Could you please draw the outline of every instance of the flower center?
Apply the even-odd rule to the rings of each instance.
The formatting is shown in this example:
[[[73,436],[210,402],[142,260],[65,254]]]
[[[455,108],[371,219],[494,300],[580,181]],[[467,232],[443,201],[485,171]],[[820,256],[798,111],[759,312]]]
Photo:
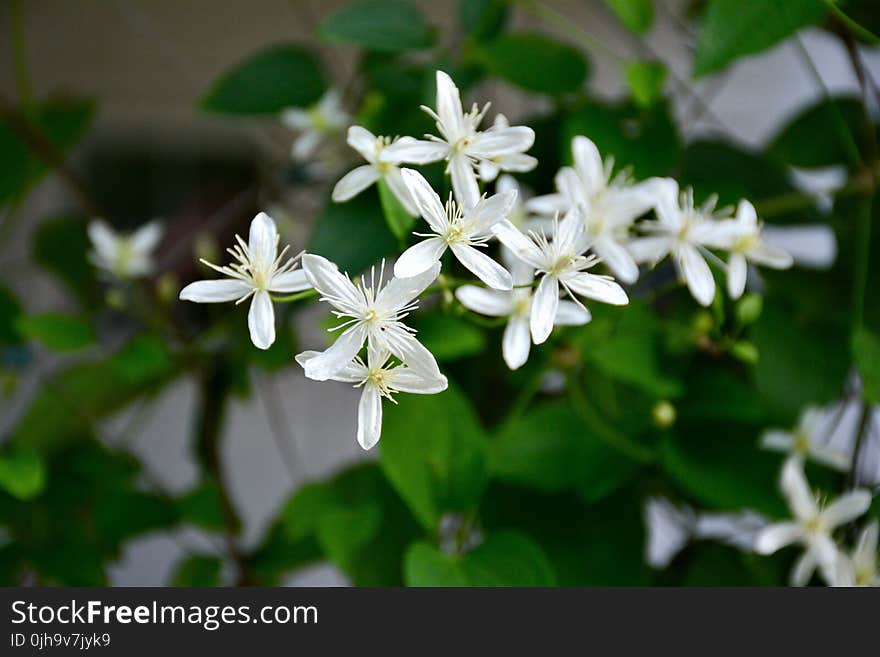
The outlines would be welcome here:
[[[392,387],[393,379],[393,373],[389,370],[379,367],[368,370],[366,381],[371,385],[375,387],[380,394],[384,397],[391,399],[391,394],[396,391]]]
[[[824,524],[820,515],[817,515],[809,519],[805,524],[806,531],[814,535],[820,534],[824,532]]]
[[[531,296],[526,290],[525,292],[527,293],[518,295],[514,301],[513,310],[513,315],[521,317],[525,317],[530,314],[531,304]]]
[[[576,258],[573,254],[564,254],[558,256],[553,262],[547,273],[555,276],[559,276],[573,268]]]
[[[758,245],[759,239],[759,233],[755,232],[750,232],[738,237],[731,250],[733,251],[742,253],[751,251]]]
[[[810,440],[808,435],[802,431],[799,430],[795,432],[793,439],[793,447],[794,451],[802,455],[806,455],[809,451],[810,445]]]
[[[130,267],[134,252],[132,245],[129,239],[125,238],[120,238],[115,256],[115,268],[118,276],[123,277],[128,273]]]
[[[466,232],[459,222],[454,222],[450,224],[445,233],[444,238],[447,244],[461,243],[465,243],[468,241]]]

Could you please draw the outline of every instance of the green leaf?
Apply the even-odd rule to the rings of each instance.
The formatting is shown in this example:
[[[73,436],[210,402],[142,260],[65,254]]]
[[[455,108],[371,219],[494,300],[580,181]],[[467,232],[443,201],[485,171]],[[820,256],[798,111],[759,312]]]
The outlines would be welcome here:
[[[407,586],[438,586],[442,587],[459,586],[503,587],[510,586],[554,586],[555,578],[552,567],[538,545],[522,534],[511,532],[500,532],[489,535],[483,543],[472,551],[461,556],[444,554],[436,547],[427,543],[415,543],[407,550],[404,568],[404,577]]]
[[[48,313],[39,315],[21,316],[16,322],[16,327],[20,334],[29,339],[38,340],[51,349],[62,351],[70,351],[80,349],[93,344],[95,336],[90,324],[82,318],[58,313]]]
[[[426,529],[433,530],[443,511],[472,509],[477,505],[487,483],[487,451],[486,438],[467,400],[451,383],[449,389],[438,395],[400,395],[396,406],[386,409],[380,448],[380,463],[387,477]]]
[[[187,587],[215,587],[221,584],[220,580],[222,568],[222,562],[219,558],[195,555],[186,558],[179,563],[172,578],[172,586]]]
[[[541,34],[517,33],[501,36],[475,47],[475,57],[490,73],[531,91],[553,94],[577,91],[583,86],[587,75],[587,65],[581,53],[574,47]]]
[[[392,52],[399,52],[422,49],[431,45],[431,31],[420,12],[412,3],[401,0],[365,0],[343,8],[321,22],[317,31],[321,37],[329,42],[351,45],[379,51]]]
[[[16,322],[21,314],[21,310],[20,305],[14,294],[6,287],[0,285],[0,345],[5,344],[16,344],[20,342],[21,338],[16,328]]]
[[[390,189],[384,178],[380,178],[377,183],[381,205],[387,226],[394,235],[400,240],[405,240],[410,233],[415,220],[406,210]]]
[[[509,12],[506,0],[458,0],[458,13],[460,22],[465,32],[475,39],[490,39],[497,35],[503,27]]]
[[[201,484],[181,498],[177,502],[179,520],[183,523],[189,523],[208,530],[219,530],[225,528],[225,524],[221,498],[218,486],[215,481],[209,479]]]
[[[621,21],[631,30],[637,33],[643,33],[649,29],[653,21],[654,14],[653,5],[653,0],[606,0],[607,3]]]
[[[28,500],[40,494],[44,488],[46,479],[45,464],[39,455],[33,452],[25,450],[7,450],[0,454],[0,487],[19,500]]]
[[[681,423],[676,426],[674,435],[667,435],[662,443],[661,460],[666,473],[694,498],[707,507],[728,510],[752,509],[779,518],[785,514],[785,506],[776,486],[781,461],[778,455],[759,448],[758,443],[759,430],[749,425],[737,425],[732,422],[722,423],[715,422],[687,425]]]
[[[600,440],[567,404],[556,402],[537,407],[522,417],[513,419],[502,427],[490,448],[490,463],[493,476],[499,480],[529,486],[547,493],[575,488],[586,501],[596,501],[611,493],[635,474],[637,464]]]
[[[311,51],[300,45],[286,44],[277,45],[253,55],[220,78],[200,101],[201,109],[211,112],[233,115],[275,114],[288,107],[307,107],[316,102],[324,92],[326,85],[319,61]]]
[[[625,78],[631,94],[636,103],[643,107],[649,107],[663,97],[663,88],[668,72],[666,67],[662,62],[642,61],[626,62],[625,69]]]
[[[788,0],[784,2],[767,2],[763,0],[710,0],[700,26],[694,72],[694,77],[700,77],[720,70],[739,58],[766,50],[801,29],[817,23],[825,14],[825,3],[820,0]]]
[[[380,205],[374,192],[365,192],[345,204],[328,203],[318,220],[308,251],[321,255],[336,263],[342,271],[355,276],[395,250],[396,241],[386,224]]]
[[[656,175],[667,175],[677,162],[681,151],[676,131],[664,103],[657,103],[648,110],[631,105],[607,105],[589,102],[581,105],[568,116],[563,125],[561,147],[570,159],[571,139],[577,135],[586,135],[595,143],[603,157],[614,156],[617,167],[631,167],[635,178],[640,179]]]
[[[807,168],[818,168],[843,164],[854,166],[859,164],[860,153],[855,145],[856,139],[861,133],[861,100],[854,97],[844,97],[830,100],[824,100],[801,111],[771,140],[767,150],[768,155],[777,159],[786,165]],[[850,138],[843,138],[842,131],[848,134]]]
[[[880,404],[880,337],[864,328],[860,328],[855,333],[853,339],[853,353],[862,381],[865,399],[874,404]]]
[[[477,327],[463,319],[450,314],[436,313],[431,313],[413,319],[413,327],[418,330],[418,338],[428,350],[432,352],[439,362],[451,361],[481,353],[485,349],[486,339],[484,332]]]

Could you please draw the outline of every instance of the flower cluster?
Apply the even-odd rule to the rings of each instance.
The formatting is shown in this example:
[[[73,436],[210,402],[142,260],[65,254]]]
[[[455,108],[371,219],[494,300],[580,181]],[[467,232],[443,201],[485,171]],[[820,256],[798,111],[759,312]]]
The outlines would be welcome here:
[[[322,256],[311,254],[285,260],[287,248],[278,253],[278,235],[273,221],[263,212],[254,219],[248,243],[240,238],[231,253],[236,263],[222,267],[206,263],[227,279],[192,283],[181,292],[181,299],[204,302],[252,300],[248,320],[253,343],[264,350],[274,342],[273,295],[315,289],[341,321],[336,341],[323,352],[307,351],[296,356],[309,379],[346,381],[363,388],[359,412],[358,441],[367,450],[378,442],[381,429],[381,397],[392,400],[395,392],[437,393],[448,386],[434,358],[404,321],[439,275],[448,253],[476,278],[472,283],[456,284],[455,297],[467,310],[507,319],[502,348],[505,363],[513,370],[525,364],[532,344],[544,344],[556,325],[581,325],[591,321],[588,300],[623,306],[630,300],[620,283],[631,284],[639,278],[639,263],[655,264],[668,254],[696,299],[705,306],[714,298],[715,282],[706,259],[713,249],[728,252],[728,286],[732,297],[740,296],[745,286],[748,262],[783,268],[792,264],[788,255],[764,244],[753,206],[742,200],[735,216],[728,211],[714,211],[714,200],[696,208],[689,190],[680,195],[676,181],[656,178],[636,183],[626,172],[614,174],[613,159],[603,161],[594,143],[581,135],[572,140],[573,165],[557,172],[555,193],[524,200],[511,173],[533,169],[538,161],[527,153],[535,139],[532,128],[513,125],[500,113],[486,129],[481,126],[489,105],[464,110],[458,89],[446,72],[436,72],[436,108],[421,108],[435,120],[438,134],[424,138],[376,136],[362,126],[349,126],[346,142],[367,161],[343,176],[333,188],[332,199],[342,203],[381,179],[407,212],[424,220],[428,229],[394,262],[392,278],[386,281],[384,262],[368,276],[353,279]],[[294,149],[298,159],[314,149],[324,134],[341,131],[347,118],[336,95],[330,94],[312,111],[286,112],[282,120],[302,132]],[[420,165],[444,161],[452,192],[444,202],[420,172],[402,165]],[[494,193],[481,192],[481,185],[497,180]]]

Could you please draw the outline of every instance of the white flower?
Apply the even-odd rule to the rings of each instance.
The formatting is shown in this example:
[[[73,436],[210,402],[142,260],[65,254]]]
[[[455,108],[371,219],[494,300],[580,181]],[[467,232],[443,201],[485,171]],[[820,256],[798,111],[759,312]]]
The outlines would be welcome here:
[[[762,226],[758,222],[754,206],[748,200],[741,200],[734,219],[722,221],[718,226],[718,230],[710,245],[730,251],[727,273],[727,282],[728,292],[731,298],[738,299],[745,290],[749,262],[777,269],[786,269],[793,264],[792,256],[780,249],[766,244],[762,239]]]
[[[634,184],[623,172],[612,178],[614,159],[609,157],[604,163],[595,144],[586,137],[578,136],[572,140],[574,167],[563,167],[556,176],[557,193],[533,198],[527,204],[527,208],[538,214],[552,217],[557,213],[564,214],[577,205],[583,206],[586,231],[593,239],[591,248],[610,268],[615,277],[628,284],[635,283],[639,273],[637,264],[625,247],[630,238],[630,229],[635,219],[647,212],[654,205],[653,184]]]
[[[535,167],[537,160],[524,154],[534,143],[534,130],[524,126],[509,127],[503,119],[485,131],[477,130],[489,105],[479,110],[475,104],[469,113],[463,112],[458,88],[445,72],[436,71],[436,111],[426,107],[421,108],[435,119],[440,136],[427,135],[428,140],[419,140],[405,136],[384,150],[382,157],[388,161],[422,164],[445,160],[455,196],[464,209],[470,209],[480,200],[480,194],[474,166],[481,165],[488,176],[499,170],[525,171]]]
[[[687,544],[691,539],[696,516],[688,506],[677,507],[664,497],[651,497],[646,500],[644,508],[644,519],[646,531],[645,560],[651,567],[664,570]]]
[[[284,110],[281,114],[281,120],[286,126],[299,133],[292,146],[291,154],[294,161],[300,162],[309,158],[321,142],[326,138],[341,133],[350,122],[350,117],[343,107],[340,94],[336,89],[329,89],[321,99],[312,107],[306,109],[298,108],[291,108]]]
[[[598,262],[597,257],[583,255],[589,246],[589,238],[584,229],[579,207],[575,209],[561,221],[556,220],[550,238],[544,233],[530,232],[528,238],[508,221],[499,222],[492,228],[499,240],[517,257],[535,269],[542,277],[531,302],[530,327],[534,344],[542,344],[549,336],[556,318],[559,301],[559,285],[580,305],[577,295],[616,305],[628,304],[628,297],[622,288],[609,276],[591,274],[584,271]]]
[[[162,237],[163,229],[158,222],[151,222],[141,227],[129,235],[119,234],[101,220],[92,220],[88,226],[88,234],[94,250],[88,254],[92,264],[120,279],[144,277],[150,275],[154,268],[152,252]]]
[[[715,199],[711,198],[700,208],[694,208],[692,190],[688,189],[680,196],[677,182],[668,178],[645,181],[654,195],[657,221],[642,222],[639,227],[651,235],[630,241],[628,248],[636,262],[650,262],[655,264],[667,254],[672,255],[680,278],[684,280],[695,299],[704,306],[711,304],[715,293],[715,283],[710,269],[700,251],[717,239],[718,223],[715,219],[725,217],[725,213],[714,213]]]
[[[397,162],[393,159],[381,159],[383,153],[393,141],[387,137],[377,137],[363,127],[352,126],[348,129],[347,143],[362,155],[369,164],[355,168],[338,181],[332,192],[332,201],[343,202],[352,198],[381,178],[385,180],[390,189],[409,214],[416,215],[418,211],[403,179]]]
[[[849,586],[880,587],[880,570],[878,570],[878,521],[874,520],[866,525],[859,535],[855,547],[850,555],[841,553],[835,568],[833,586]]]
[[[202,303],[213,303],[235,301],[237,305],[252,297],[248,316],[248,326],[253,344],[260,349],[268,349],[275,341],[275,325],[274,312],[270,292],[281,293],[293,293],[309,289],[310,285],[303,271],[296,269],[297,258],[284,259],[288,246],[278,253],[279,236],[273,219],[262,211],[251,221],[248,243],[236,234],[237,245],[227,250],[237,262],[227,266],[218,266],[201,259],[204,264],[227,277],[226,279],[197,281],[186,286],[180,293],[180,299]]]
[[[438,196],[421,174],[411,169],[402,169],[402,175],[421,215],[429,225],[434,233],[417,235],[428,238],[405,250],[395,264],[395,275],[404,278],[418,275],[436,265],[448,247],[457,259],[469,270],[490,287],[501,290],[509,290],[512,286],[511,274],[491,258],[474,247],[484,247],[492,235],[491,228],[507,217],[516,199],[516,192],[508,191],[482,199],[472,208],[463,212],[461,207],[451,197],[444,208]]]
[[[527,206],[530,195],[528,188],[523,188],[514,177],[508,174],[503,174],[498,176],[495,187],[495,193],[515,192],[516,198],[507,218],[514,226],[523,231],[533,230],[538,231],[543,229],[550,230],[553,224],[553,217],[542,217],[531,215]]]
[[[533,267],[521,261],[510,263],[515,288],[508,291],[493,290],[471,285],[465,285],[458,288],[455,293],[457,298],[466,308],[484,315],[509,318],[503,336],[502,349],[503,358],[510,369],[514,370],[520,367],[527,361],[531,344],[529,320],[532,302],[532,291],[531,284],[534,279],[534,271]],[[582,325],[588,323],[591,318],[589,311],[574,302],[561,300],[557,308],[554,325]]]
[[[407,278],[393,278],[383,286],[384,262],[377,281],[374,267],[369,283],[363,275],[357,284],[340,272],[335,264],[318,255],[304,254],[303,269],[310,283],[322,295],[321,300],[329,303],[335,308],[333,314],[346,320],[334,330],[344,329],[333,345],[303,364],[306,376],[314,380],[324,381],[333,377],[357,355],[366,340],[374,350],[389,352],[406,364],[430,378],[440,377],[439,369],[433,356],[414,336],[415,331],[400,321],[418,306],[417,297],[439,276],[440,266],[438,262],[418,276]]]
[[[825,441],[829,436],[833,427],[829,427],[830,413],[815,407],[808,407],[802,412],[797,426],[793,431],[771,430],[764,433],[761,438],[761,446],[767,449],[788,453],[799,458],[808,458],[840,471],[846,471],[851,467],[852,456],[845,451],[826,445]]]
[[[368,350],[366,364],[357,356],[329,378],[336,381],[350,383],[363,388],[358,409],[358,421],[357,440],[363,449],[368,450],[377,444],[381,436],[382,418],[382,408],[381,401],[383,397],[394,403],[392,395],[400,392],[420,394],[433,394],[441,392],[448,387],[447,378],[440,374],[431,375],[403,364],[392,364],[390,353],[370,346]],[[307,351],[297,355],[296,359],[304,368],[308,369],[309,363],[320,356],[319,352]]]
[[[791,576],[791,583],[796,586],[805,586],[818,566],[825,580],[832,581],[838,557],[838,548],[832,536],[834,529],[862,515],[871,504],[871,494],[863,490],[851,490],[823,508],[813,495],[805,478],[801,461],[791,457],[784,464],[781,477],[781,487],[795,520],[771,524],[759,533],[755,543],[755,550],[762,554],[770,554],[785,546],[797,543],[803,546],[805,550],[794,566]]]

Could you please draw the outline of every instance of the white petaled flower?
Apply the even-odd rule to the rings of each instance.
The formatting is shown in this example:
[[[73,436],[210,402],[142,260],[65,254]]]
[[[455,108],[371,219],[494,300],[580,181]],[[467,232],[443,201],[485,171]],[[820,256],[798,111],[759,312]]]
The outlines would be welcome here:
[[[289,246],[278,252],[279,237],[275,223],[269,215],[261,211],[251,222],[247,244],[240,236],[236,235],[237,245],[227,250],[236,262],[226,266],[219,266],[202,259],[205,265],[224,275],[225,279],[197,281],[186,286],[180,293],[180,299],[201,303],[215,303],[233,301],[239,304],[250,298],[251,302],[248,317],[248,326],[253,344],[260,349],[267,349],[275,342],[275,317],[270,293],[295,293],[311,288],[303,270],[296,269],[298,257],[285,259]]]
[[[646,500],[643,513],[646,532],[645,559],[650,566],[657,569],[665,569],[686,546],[691,539],[696,517],[692,510],[686,506],[677,507],[666,498],[654,496]]]
[[[356,356],[367,340],[371,348],[391,353],[407,365],[429,377],[438,377],[440,373],[435,358],[414,336],[415,330],[401,322],[418,304],[417,297],[439,276],[440,266],[438,262],[418,276],[407,278],[393,278],[383,287],[384,261],[377,280],[374,267],[369,280],[363,276],[355,283],[339,270],[335,264],[318,255],[304,254],[303,269],[310,283],[334,309],[333,314],[345,321],[333,330],[342,330],[341,334],[329,348],[311,357],[303,365],[307,377],[321,382],[334,376]]]
[[[823,441],[828,438],[833,428],[828,424],[832,419],[827,411],[814,407],[807,407],[802,413],[796,426],[792,431],[770,430],[764,433],[761,438],[761,446],[767,449],[787,453],[800,458],[808,458],[839,471],[846,471],[851,467],[852,458],[850,454],[842,450],[827,445]]]
[[[766,244],[762,238],[762,226],[758,221],[754,206],[748,201],[743,199],[739,202],[735,218],[722,221],[710,245],[730,251],[727,270],[727,288],[731,298],[738,299],[745,290],[749,263],[765,266],[776,269],[785,269],[791,267],[793,260],[792,256],[781,249]]]
[[[507,218],[514,226],[523,231],[544,229],[548,230],[553,226],[553,217],[543,217],[532,215],[527,206],[530,195],[528,188],[524,189],[514,177],[508,174],[503,174],[498,176],[495,186],[495,193],[515,192],[516,198]]]
[[[603,161],[595,144],[586,137],[576,136],[572,142],[574,166],[561,168],[556,177],[557,193],[531,199],[527,204],[527,209],[540,215],[552,217],[557,213],[564,214],[577,205],[583,206],[585,227],[592,240],[592,249],[610,269],[616,278],[627,284],[634,283],[638,278],[639,272],[637,264],[625,247],[631,238],[630,230],[635,220],[654,206],[653,184],[635,184],[625,172],[612,177],[614,162],[613,157]]]
[[[481,197],[474,166],[483,166],[487,175],[497,174],[497,170],[525,171],[535,167],[537,160],[523,153],[534,145],[534,130],[525,126],[509,126],[503,119],[485,131],[477,130],[489,105],[480,110],[475,104],[467,114],[463,111],[458,88],[445,72],[436,71],[436,111],[426,107],[421,108],[435,119],[440,136],[428,135],[427,141],[405,136],[384,150],[382,158],[390,162],[405,162],[421,165],[443,160],[447,162],[447,171],[450,175],[455,196],[465,210],[475,206]]]
[[[688,189],[680,195],[677,181],[666,179],[650,179],[644,183],[654,195],[657,220],[640,223],[639,227],[650,235],[633,239],[627,247],[636,262],[647,262],[655,264],[668,254],[672,256],[680,278],[684,280],[695,299],[704,306],[711,304],[715,294],[715,282],[704,256],[707,246],[717,242],[719,231],[719,220],[729,216],[725,211],[715,212],[716,199],[712,196],[700,207],[694,206],[692,189]]]
[[[436,394],[446,389],[448,385],[446,377],[439,373],[432,375],[399,363],[395,364],[390,353],[372,346],[367,349],[367,363],[357,356],[329,378],[332,380],[350,383],[363,389],[358,408],[358,419],[357,440],[363,449],[368,450],[377,444],[381,436],[382,418],[382,397],[394,403],[393,395],[399,392],[421,394]],[[305,369],[313,359],[320,357],[319,352],[307,351],[297,355],[296,359]]]
[[[414,233],[425,239],[404,251],[395,264],[395,275],[403,278],[417,276],[437,264],[448,247],[462,264],[488,286],[500,290],[509,290],[513,286],[510,272],[476,247],[485,247],[492,236],[491,228],[507,217],[516,199],[516,192],[510,191],[483,198],[469,210],[465,210],[451,197],[444,207],[439,197],[422,175],[411,169],[402,169],[402,175],[420,213],[434,233]]]
[[[111,274],[119,279],[146,277],[154,271],[152,252],[162,237],[163,229],[158,222],[151,222],[139,228],[129,235],[121,234],[115,231],[102,220],[94,220],[89,223],[87,232],[93,248],[88,257],[94,266]]]
[[[355,168],[338,181],[332,192],[332,201],[341,202],[349,200],[380,179],[384,179],[392,192],[409,214],[416,215],[418,211],[402,177],[398,161],[381,159],[383,153],[393,141],[387,137],[377,137],[363,127],[351,125],[347,134],[347,143],[365,158],[368,164]]]
[[[534,344],[542,344],[549,336],[556,320],[559,303],[559,291],[560,285],[576,303],[583,307],[578,296],[616,305],[627,305],[628,298],[624,290],[609,276],[592,274],[584,271],[600,261],[595,255],[584,256],[591,242],[584,228],[580,208],[576,208],[561,221],[556,218],[551,236],[531,231],[527,237],[508,221],[501,221],[492,228],[497,237],[515,256],[535,269],[537,273],[542,275],[531,302],[530,328]]]
[[[831,582],[834,578],[834,570],[838,562],[839,550],[832,536],[834,530],[865,513],[871,504],[871,494],[863,490],[854,490],[844,494],[826,506],[821,506],[812,493],[804,475],[802,461],[791,457],[784,464],[780,481],[781,487],[795,520],[771,524],[760,532],[755,541],[755,551],[762,554],[772,554],[784,546],[798,544],[804,546],[804,551],[795,564],[791,576],[791,583],[797,587],[807,584],[818,566],[825,580]]]
[[[859,535],[852,553],[848,555],[841,553],[835,568],[833,585],[851,587],[880,587],[880,570],[878,570],[878,521],[874,520],[866,525]]]
[[[514,288],[508,291],[493,290],[471,285],[463,285],[454,292],[459,301],[468,309],[484,315],[508,318],[502,341],[502,354],[505,362],[511,370],[518,369],[528,360],[532,339],[530,335],[530,314],[532,302],[532,283],[534,279],[534,270],[532,266],[519,260],[509,263],[513,276]],[[592,316],[584,307],[571,301],[561,300],[557,308],[554,324],[558,326],[573,326],[587,324]]]
[[[309,158],[323,140],[341,133],[350,122],[350,117],[342,105],[341,97],[337,89],[329,89],[321,99],[313,106],[309,108],[289,108],[281,112],[281,121],[289,128],[299,133],[292,146],[291,155],[294,161],[300,162]]]

